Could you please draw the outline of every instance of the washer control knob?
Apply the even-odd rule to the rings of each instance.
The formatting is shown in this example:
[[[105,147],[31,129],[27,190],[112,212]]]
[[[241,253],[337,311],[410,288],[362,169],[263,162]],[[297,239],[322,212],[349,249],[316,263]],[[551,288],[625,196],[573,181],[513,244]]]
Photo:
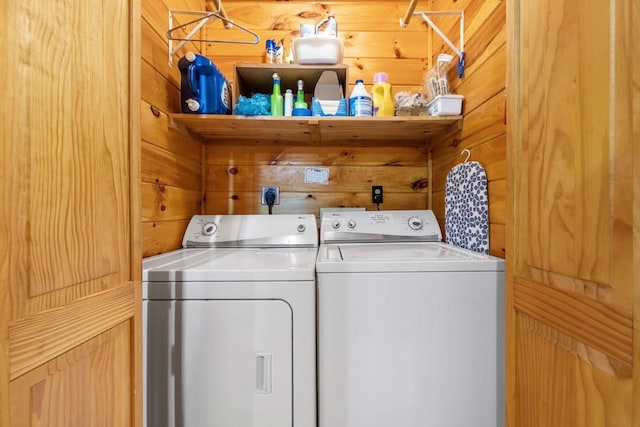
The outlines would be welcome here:
[[[332,223],[332,228],[335,229],[339,229],[341,225],[340,221],[336,220]]]
[[[217,225],[213,222],[208,222],[202,225],[202,234],[206,236],[210,236],[214,234],[215,233],[217,229]]]
[[[298,224],[297,229],[298,232],[304,232],[306,230],[306,226],[303,224]]]
[[[423,225],[423,223],[421,218],[416,216],[412,216],[414,217],[409,218],[408,223],[409,227],[414,230],[418,230],[422,229]]]
[[[347,227],[350,229],[355,229],[357,225],[356,221],[354,220],[349,220],[347,223]]]

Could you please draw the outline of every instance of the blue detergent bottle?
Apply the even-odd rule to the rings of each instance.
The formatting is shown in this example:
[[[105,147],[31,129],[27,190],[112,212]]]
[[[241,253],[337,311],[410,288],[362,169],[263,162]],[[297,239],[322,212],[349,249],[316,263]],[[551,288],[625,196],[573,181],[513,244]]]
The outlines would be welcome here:
[[[178,64],[181,74],[181,109],[183,113],[204,114],[228,114],[230,111],[230,91],[228,82],[212,61],[206,57],[192,52],[188,52],[179,60]]]

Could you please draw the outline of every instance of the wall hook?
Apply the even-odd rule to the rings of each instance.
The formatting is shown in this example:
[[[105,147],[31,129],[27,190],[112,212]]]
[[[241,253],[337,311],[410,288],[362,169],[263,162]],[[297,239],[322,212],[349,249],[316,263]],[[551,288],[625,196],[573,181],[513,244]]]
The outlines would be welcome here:
[[[467,163],[469,161],[471,154],[471,153],[469,149],[464,149],[460,154],[462,155],[466,154],[466,159],[465,157],[464,163]]]

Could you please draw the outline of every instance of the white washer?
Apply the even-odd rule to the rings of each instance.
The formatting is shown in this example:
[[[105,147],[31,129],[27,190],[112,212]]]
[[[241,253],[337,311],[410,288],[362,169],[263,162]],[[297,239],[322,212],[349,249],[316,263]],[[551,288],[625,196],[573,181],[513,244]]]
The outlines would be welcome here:
[[[145,425],[149,427],[186,427],[219,426],[267,427],[278,426],[312,427],[316,425],[316,402],[315,265],[318,243],[317,224],[314,215],[223,215],[219,216],[193,216],[183,239],[183,249],[143,259],[143,328]]]
[[[392,425],[407,427],[441,426],[454,427],[494,427],[504,425],[504,260],[459,248],[441,242],[440,229],[432,211],[327,212],[321,220],[321,240],[316,267],[318,292],[318,421],[320,427],[386,427]]]

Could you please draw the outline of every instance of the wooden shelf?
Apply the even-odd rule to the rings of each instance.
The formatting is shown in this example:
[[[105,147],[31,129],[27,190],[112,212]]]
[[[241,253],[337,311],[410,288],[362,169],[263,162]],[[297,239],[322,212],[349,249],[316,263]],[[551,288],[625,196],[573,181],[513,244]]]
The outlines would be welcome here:
[[[422,146],[458,132],[462,127],[462,116],[445,116],[439,117],[421,116],[371,117],[287,117],[174,114],[169,114],[169,123],[172,128],[187,130],[202,137],[209,143],[245,145],[266,144],[276,144],[306,146],[394,146],[398,145],[409,146]]]

